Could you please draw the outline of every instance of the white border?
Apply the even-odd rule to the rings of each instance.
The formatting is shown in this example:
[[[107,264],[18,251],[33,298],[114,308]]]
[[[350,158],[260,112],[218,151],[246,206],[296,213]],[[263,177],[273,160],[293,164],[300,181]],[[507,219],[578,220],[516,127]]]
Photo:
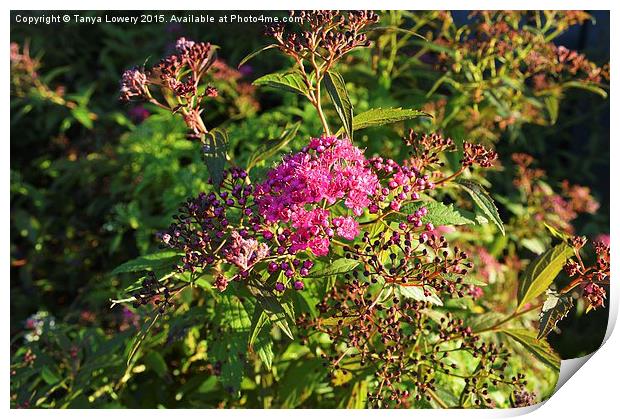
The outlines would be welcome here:
[[[514,416],[532,411],[529,417],[546,418],[550,415],[573,417],[610,417],[618,396],[618,380],[620,376],[620,362],[616,354],[620,353],[620,340],[617,333],[611,334],[617,318],[620,287],[612,280],[610,304],[610,322],[606,336],[608,340],[587,362],[587,366],[583,368],[540,408],[482,411],[463,410],[411,411],[404,410],[362,411],[338,411],[333,414],[362,418],[389,415],[393,417],[452,417],[469,418]],[[277,9],[281,10],[317,8],[340,9],[377,9],[377,3],[368,1],[328,1],[322,0],[310,2],[271,0],[264,0],[259,3],[247,1],[226,2],[227,8],[223,8],[221,2],[214,3],[203,1],[167,2],[160,0],[143,1],[137,0],[132,1],[108,0],[105,4],[107,10],[132,10],[136,9],[153,10],[234,10]],[[567,0],[561,1],[533,0],[511,1],[502,0],[490,1],[470,1],[466,4],[461,1],[436,0],[432,2],[384,1],[379,4],[383,9],[422,9],[455,10],[496,9],[566,9],[611,10],[611,16],[616,17],[612,2],[599,0],[581,1]],[[57,2],[33,1],[24,0],[11,5],[19,9],[50,10],[92,10],[101,9],[101,4],[74,0]],[[204,417],[212,414],[229,417],[240,417],[247,414],[258,417],[270,418],[290,416],[290,412],[282,410],[232,410],[220,411],[186,410],[181,413],[188,417]],[[122,417],[148,416],[153,418],[166,417],[177,412],[134,410],[92,410],[87,413],[95,417],[107,417],[111,414]],[[22,410],[11,410],[9,414],[19,417],[77,417],[83,415],[82,411]],[[0,188],[5,199],[9,196],[10,147],[7,135],[2,143],[3,177]],[[1,71],[5,81],[2,85],[4,96],[2,117],[6,131],[10,125],[9,92],[9,67],[6,62]],[[8,199],[4,207],[2,244],[10,255],[10,233],[9,218],[10,206]],[[1,331],[5,337],[9,337],[10,297],[6,287],[2,297],[5,313]],[[615,95],[611,95],[611,138],[618,139],[618,115],[615,103]],[[2,25],[7,59],[8,55],[10,10],[7,9]],[[614,24],[610,24],[612,57],[617,57],[618,31]],[[9,372],[7,367],[2,385],[6,408],[9,409]],[[612,237],[619,237],[618,220],[613,219],[610,228]],[[612,193],[611,198],[611,213],[616,214],[618,209],[617,194]],[[10,349],[8,343],[2,352],[5,366],[10,364]],[[300,410],[294,414],[304,417],[316,416],[316,410]],[[611,142],[611,160],[619,156],[617,142]],[[619,179],[618,165],[611,165],[611,179]],[[612,247],[612,269],[616,271],[617,247]],[[612,81],[618,76],[612,63]],[[5,283],[8,288],[10,272]]]

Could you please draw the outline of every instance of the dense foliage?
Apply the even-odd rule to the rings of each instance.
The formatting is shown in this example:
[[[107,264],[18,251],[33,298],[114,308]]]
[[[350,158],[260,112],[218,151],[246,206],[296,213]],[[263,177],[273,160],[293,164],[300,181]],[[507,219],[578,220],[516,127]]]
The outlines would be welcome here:
[[[102,24],[91,37],[101,40],[84,47],[71,27],[54,39],[73,36],[68,48],[55,54],[53,41],[27,27],[13,27],[11,50],[11,407],[309,407],[504,408],[534,404],[552,395],[562,359],[594,351],[604,335],[609,284],[608,185],[600,179],[608,175],[608,65],[561,45],[560,35],[592,23],[586,12],[476,12],[459,24],[449,12],[314,11],[293,13],[295,23],[267,25],[263,38],[234,43],[220,33],[224,30],[160,25],[130,28]],[[558,140],[580,134],[574,150]]]

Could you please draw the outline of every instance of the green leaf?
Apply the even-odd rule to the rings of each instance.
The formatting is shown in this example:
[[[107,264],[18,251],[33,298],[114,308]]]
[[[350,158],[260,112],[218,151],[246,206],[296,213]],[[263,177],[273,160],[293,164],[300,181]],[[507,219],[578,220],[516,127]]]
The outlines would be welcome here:
[[[559,372],[560,368],[560,357],[555,353],[553,351],[549,344],[544,340],[538,340],[534,331],[523,329],[507,329],[500,331],[510,337],[522,345],[535,357],[549,367]]]
[[[291,302],[280,302],[275,295],[267,295],[263,294],[256,297],[259,304],[268,316],[270,321],[277,326],[292,340],[294,340],[294,336],[290,324],[294,324],[294,316],[291,315],[292,311]]]
[[[288,73],[274,73],[263,76],[253,82],[254,85],[265,86],[300,94],[307,97],[309,93],[307,87],[300,74],[295,72]]]
[[[559,110],[559,105],[560,101],[558,96],[549,96],[544,98],[544,102],[547,109],[548,115],[549,113],[550,122],[552,125],[556,123],[558,118]]]
[[[534,253],[538,255],[542,254],[546,249],[546,245],[545,244],[541,239],[537,238],[525,238],[520,241],[521,245]]]
[[[469,284],[477,286],[482,287],[488,286],[488,283],[484,281],[478,279],[472,276],[463,276],[462,279],[462,283],[465,284]]]
[[[267,313],[260,305],[256,305],[255,307],[250,330],[249,346],[253,348],[265,365],[268,370],[271,370],[274,356],[273,349],[273,342],[270,335],[271,322]]]
[[[425,112],[411,109],[393,108],[375,108],[356,115],[353,119],[352,130],[355,131],[370,127],[390,124],[419,117],[426,117],[431,118],[432,116]]]
[[[48,366],[44,366],[41,371],[41,376],[45,382],[49,385],[52,385],[58,383],[61,379],[61,377],[55,372],[51,370]]]
[[[114,269],[110,274],[115,275],[121,273],[136,272],[148,270],[158,270],[167,267],[174,268],[180,259],[180,254],[179,252],[171,250],[164,251],[141,256],[135,259],[125,262]]]
[[[261,307],[257,305],[255,309],[251,323],[250,332],[249,342],[249,346],[253,346],[256,339],[264,328],[268,328],[270,324],[269,317],[265,311]]]
[[[568,81],[570,82],[563,83],[562,87],[571,87],[586,90],[599,95],[604,98],[607,98],[608,95],[606,91],[598,85],[593,83],[589,83],[584,81]]]
[[[505,236],[505,229],[496,206],[492,198],[482,185],[474,181],[468,180],[457,180],[455,183],[468,193],[476,204],[488,218],[490,218],[503,234]]]
[[[167,370],[167,365],[164,359],[160,353],[154,350],[147,353],[142,359],[146,366],[151,369],[160,377],[164,377],[167,373],[168,369]]]
[[[325,76],[324,81],[326,88],[338,115],[343,125],[346,134],[349,139],[353,139],[353,107],[346,89],[346,85],[342,76],[338,73],[334,71],[329,71]]]
[[[554,227],[546,223],[544,223],[545,226],[553,236],[567,243],[571,236],[570,235],[565,233],[558,230]]]
[[[261,360],[264,363],[267,370],[271,370],[273,362],[274,357],[273,346],[273,341],[267,329],[263,329],[256,340],[255,349]]]
[[[406,222],[408,215],[413,213],[422,207],[426,207],[428,211],[427,215],[423,217],[423,221],[427,223],[431,223],[436,226],[447,225],[454,225],[475,224],[472,220],[464,216],[457,210],[453,208],[453,204],[446,205],[441,202],[433,201],[424,202],[420,201],[404,205],[399,211],[386,217],[387,221]]]
[[[505,315],[501,313],[491,311],[483,314],[477,315],[468,320],[468,323],[474,332],[478,332],[490,328],[505,319]]]
[[[280,136],[279,138],[262,142],[249,158],[246,168],[248,171],[257,164],[270,158],[273,156],[286,146],[296,135],[301,123],[297,122],[290,127],[287,126]]]
[[[93,121],[91,117],[91,113],[86,108],[82,107],[77,107],[73,109],[72,108],[71,113],[75,119],[88,129],[93,129]]]
[[[223,330],[213,336],[213,341],[209,347],[209,360],[214,363],[219,361],[221,366],[221,373],[219,378],[226,390],[232,393],[238,392],[243,378],[245,367],[251,321],[248,312],[253,309],[250,296],[244,296],[241,287],[231,283],[227,290],[223,293],[216,307],[215,320]],[[243,296],[247,309],[238,296]]]
[[[529,264],[522,276],[519,283],[518,296],[518,305],[517,310],[543,293],[547,290],[563,267],[568,258],[574,254],[573,248],[564,243],[558,245],[549,249]]]
[[[281,379],[278,383],[278,387],[276,391],[277,396],[281,403],[281,407],[286,408],[294,408],[298,406],[311,396],[315,389],[320,383],[319,377],[323,376],[325,372],[321,359],[304,357],[291,362],[289,366],[284,372]]]
[[[252,59],[256,56],[267,50],[272,49],[277,47],[277,45],[275,44],[271,44],[254,51],[243,58],[238,65],[237,68],[239,68],[244,64],[251,60]]]
[[[436,293],[436,291],[430,287],[414,286],[408,286],[394,285],[396,294],[400,295],[403,298],[409,298],[418,301],[430,302],[431,303],[438,306],[443,306],[443,302]],[[429,294],[430,295],[425,295],[425,289]]]
[[[203,152],[205,161],[214,186],[217,189],[223,178],[223,172],[227,161],[228,139],[228,135],[225,131],[218,129],[214,129],[205,135],[203,142]]]
[[[347,403],[346,409],[365,409],[366,405],[368,390],[368,384],[366,380],[362,380],[355,383],[352,388],[351,394]]]
[[[539,339],[546,337],[555,327],[559,321],[566,317],[569,312],[572,308],[574,304],[573,298],[570,295],[564,294],[559,295],[554,292],[548,292],[548,296],[543,306],[540,314],[539,331],[537,337]]]
[[[354,260],[345,258],[341,258],[335,260],[323,269],[316,271],[311,271],[308,277],[319,277],[335,275],[339,275],[347,273],[355,269],[359,265],[359,261]]]
[[[325,326],[347,325],[352,323],[360,317],[356,316],[350,316],[348,317],[330,317],[322,319],[320,323]]]

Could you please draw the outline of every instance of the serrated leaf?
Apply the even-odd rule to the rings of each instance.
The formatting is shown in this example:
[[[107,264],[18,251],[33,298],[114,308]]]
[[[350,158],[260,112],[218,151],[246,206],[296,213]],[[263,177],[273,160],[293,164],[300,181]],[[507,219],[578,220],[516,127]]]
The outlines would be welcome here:
[[[265,86],[288,91],[306,96],[309,94],[308,89],[300,74],[295,72],[291,72],[289,73],[276,73],[268,74],[259,78],[253,82],[254,85]]]
[[[518,298],[518,310],[531,301],[546,291],[563,267],[568,258],[575,253],[569,245],[561,243],[546,251],[529,264],[519,281]]]
[[[273,362],[274,357],[273,346],[273,341],[267,329],[263,329],[256,340],[255,349],[261,360],[264,363],[267,370],[271,370]]]
[[[359,265],[359,261],[354,260],[346,258],[341,258],[335,260],[323,269],[316,271],[311,271],[308,277],[319,277],[335,275],[339,275],[347,273],[355,269]]]
[[[569,295],[565,294],[559,295],[553,292],[548,292],[548,296],[542,308],[539,319],[539,331],[537,337],[539,339],[546,337],[555,327],[559,321],[565,318],[574,305],[573,298]]]
[[[216,308],[216,321],[223,328],[222,333],[214,334],[214,341],[209,348],[209,356],[211,363],[219,362],[221,367],[219,378],[225,389],[232,393],[239,391],[246,363],[246,357],[251,321],[247,309],[236,294],[239,292],[240,288],[231,284],[221,297]],[[243,298],[249,304],[250,298]]]
[[[469,194],[475,203],[487,217],[491,219],[495,225],[499,228],[503,235],[505,235],[505,229],[496,206],[492,198],[482,185],[474,181],[468,180],[457,180],[456,183],[458,185]]]
[[[277,46],[276,44],[271,44],[254,51],[243,58],[238,65],[237,68],[239,68],[244,64],[251,60],[252,59],[256,56],[265,51],[274,48],[278,47]]]
[[[426,117],[431,118],[432,116],[425,112],[411,109],[393,108],[375,108],[356,115],[353,119],[352,130],[355,131],[374,126],[380,126],[421,117]]]
[[[214,129],[205,135],[203,142],[203,153],[209,174],[212,180],[214,187],[217,189],[223,178],[223,172],[227,161],[228,139],[228,135],[225,131],[218,129]]]
[[[418,301],[428,302],[438,306],[443,306],[443,302],[436,293],[434,289],[428,287],[414,286],[408,286],[394,285],[395,289],[395,293],[403,298],[409,298]],[[425,290],[429,292],[429,296],[425,294]]]
[[[297,122],[290,127],[287,126],[282,133],[279,138],[262,142],[249,158],[246,168],[248,171],[258,163],[272,157],[287,145],[296,135],[301,123]]]
[[[343,77],[338,73],[334,71],[329,71],[325,76],[324,81],[326,88],[338,115],[343,125],[346,134],[349,139],[353,139],[353,107],[350,100]]]
[[[281,303],[275,295],[269,295],[263,294],[257,296],[257,300],[261,308],[265,311],[271,322],[277,326],[292,340],[294,340],[294,336],[290,325],[295,323],[294,320],[294,315],[292,315],[292,307],[291,303],[287,301]]]
[[[519,343],[535,357],[549,367],[559,372],[560,368],[560,357],[555,353],[553,351],[549,344],[544,340],[538,340],[534,331],[523,329],[505,329],[500,331]]]
[[[144,255],[124,263],[115,268],[110,274],[115,275],[121,273],[136,272],[148,270],[158,270],[169,266],[172,270],[180,259],[180,255],[177,251],[168,250],[165,251]]]
[[[476,332],[490,328],[501,321],[504,320],[505,316],[504,314],[497,312],[489,312],[483,314],[472,317],[468,322],[473,331]]]
[[[248,345],[252,347],[256,339],[264,328],[268,328],[270,324],[269,317],[265,311],[258,305],[256,305],[252,319],[250,329],[250,333]]]
[[[271,323],[265,311],[257,304],[255,307],[255,315],[253,316],[251,334],[249,345],[253,347],[254,351],[259,355],[259,357],[265,366],[267,370],[271,370],[274,356],[273,347],[273,341],[270,334]],[[254,323],[257,316],[258,311],[257,327],[254,327]],[[256,329],[256,336],[252,339],[252,335]]]
[[[419,201],[404,205],[398,212],[390,215],[385,219],[389,221],[406,222],[408,215],[413,213],[422,207],[426,207],[428,211],[426,216],[421,219],[426,223],[431,223],[436,226],[449,225],[454,225],[475,224],[472,220],[462,215],[458,210],[454,209],[453,204],[448,205],[435,201],[431,201],[425,202]]]

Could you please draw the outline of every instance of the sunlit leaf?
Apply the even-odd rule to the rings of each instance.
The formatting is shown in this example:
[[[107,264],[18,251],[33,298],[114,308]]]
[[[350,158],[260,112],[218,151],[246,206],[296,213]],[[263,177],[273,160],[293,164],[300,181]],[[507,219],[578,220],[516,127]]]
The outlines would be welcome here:
[[[468,180],[459,180],[455,183],[469,194],[475,203],[482,211],[499,229],[505,235],[505,229],[496,206],[492,198],[482,185],[474,181]]]
[[[253,82],[254,85],[265,86],[300,94],[304,96],[309,96],[308,88],[300,74],[296,72],[291,72],[289,73],[276,73],[268,74],[259,78]]]
[[[560,368],[560,357],[555,353],[547,342],[543,339],[539,340],[536,336],[536,332],[525,329],[505,329],[500,331],[519,343],[535,357],[549,367],[559,372]]]
[[[356,268],[359,264],[359,261],[354,260],[346,258],[340,258],[332,262],[327,266],[323,269],[310,272],[309,277],[319,277],[344,274],[349,272]]]
[[[291,126],[287,126],[280,136],[279,138],[261,143],[249,158],[246,168],[248,171],[259,163],[268,159],[275,155],[287,145],[290,141],[294,139],[296,135],[301,123],[297,122]]]
[[[370,127],[386,125],[420,117],[424,117],[431,118],[432,116],[425,112],[411,109],[393,108],[374,108],[356,115],[353,118],[352,130],[355,131]]]
[[[325,76],[324,81],[326,88],[338,115],[343,125],[343,127],[348,138],[353,139],[353,107],[350,100],[343,77],[338,73],[334,71],[329,71]]]
[[[176,251],[169,250],[155,253],[141,256],[132,260],[125,262],[114,269],[111,273],[114,275],[121,273],[136,272],[148,270],[151,271],[167,267],[173,270],[180,259],[181,255]]]
[[[418,286],[408,286],[394,285],[396,294],[404,298],[412,299],[418,301],[428,302],[438,306],[443,306],[443,302],[436,293],[435,290],[427,286],[426,287]]]
[[[472,220],[464,216],[457,210],[453,206],[453,204],[446,205],[440,202],[434,201],[425,202],[419,201],[404,205],[397,213],[389,215],[386,220],[391,221],[406,222],[408,215],[413,213],[422,207],[426,207],[428,211],[426,215],[421,219],[426,223],[431,223],[435,226],[454,225],[475,224]]]
[[[521,276],[519,283],[518,296],[518,310],[526,304],[545,292],[554,280],[563,267],[569,257],[574,254],[573,249],[565,243],[561,243],[549,249],[529,264],[525,271]]]
[[[263,52],[277,47],[277,45],[275,44],[271,44],[254,51],[243,58],[238,65],[237,68],[239,68],[246,63],[255,57]]]

